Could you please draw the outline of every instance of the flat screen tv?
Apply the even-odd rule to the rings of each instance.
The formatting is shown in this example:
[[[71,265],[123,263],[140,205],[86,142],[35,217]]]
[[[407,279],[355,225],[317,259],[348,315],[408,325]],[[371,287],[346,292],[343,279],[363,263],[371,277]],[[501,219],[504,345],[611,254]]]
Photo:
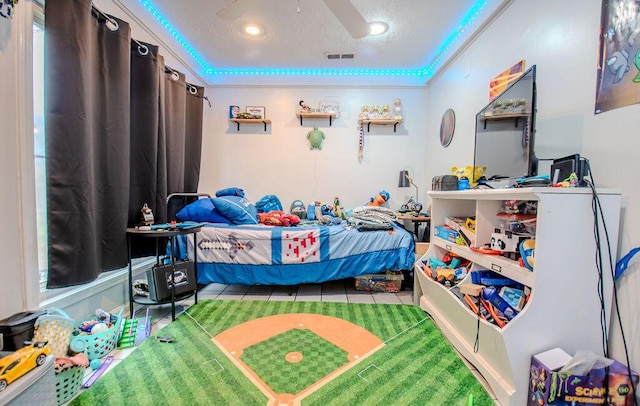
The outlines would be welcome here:
[[[534,150],[536,99],[536,66],[535,64],[479,112],[476,116],[476,124],[474,158],[474,167],[485,167],[484,176],[488,181],[500,179],[515,179],[537,175],[537,161]]]

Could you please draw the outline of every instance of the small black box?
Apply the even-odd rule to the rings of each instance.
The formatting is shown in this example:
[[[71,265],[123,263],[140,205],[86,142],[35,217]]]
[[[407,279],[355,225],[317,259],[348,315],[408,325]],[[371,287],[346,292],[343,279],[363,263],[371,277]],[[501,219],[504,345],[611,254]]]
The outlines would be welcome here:
[[[433,177],[432,182],[432,190],[437,191],[445,191],[458,190],[458,177],[454,175],[441,175]]]
[[[47,312],[38,310],[39,311],[29,311],[17,313],[5,319],[0,321],[0,331],[3,335],[3,340],[4,344],[3,351],[16,351],[24,346],[24,342],[32,340],[34,333],[34,327],[36,319],[40,316],[45,314]]]
[[[149,288],[149,299],[157,301],[164,301],[171,298],[171,292],[172,282],[171,273],[174,265],[168,264],[156,265],[147,271],[147,276]],[[173,272],[173,279],[175,282],[175,297],[185,293],[195,291],[197,282],[195,276],[194,263],[191,261],[175,262],[175,269]]]

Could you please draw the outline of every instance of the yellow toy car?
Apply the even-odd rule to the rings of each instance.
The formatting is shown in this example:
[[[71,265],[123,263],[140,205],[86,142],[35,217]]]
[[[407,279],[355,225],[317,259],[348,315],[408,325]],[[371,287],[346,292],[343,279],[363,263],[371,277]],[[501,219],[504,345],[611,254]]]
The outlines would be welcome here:
[[[14,381],[27,373],[35,367],[43,365],[46,361],[46,357],[50,354],[51,350],[46,346],[47,342],[34,342],[5,356],[0,359],[0,391],[2,391],[10,384]]]

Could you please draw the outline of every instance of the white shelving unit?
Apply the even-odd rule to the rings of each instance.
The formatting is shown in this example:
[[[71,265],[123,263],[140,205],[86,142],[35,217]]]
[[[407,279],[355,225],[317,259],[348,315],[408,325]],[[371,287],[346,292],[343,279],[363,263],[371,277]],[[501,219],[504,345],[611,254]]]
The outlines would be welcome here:
[[[512,189],[491,189],[427,193],[432,200],[431,216],[432,222],[430,248],[415,264],[414,300],[431,316],[443,333],[462,355],[474,365],[488,382],[502,405],[523,405],[527,403],[530,361],[532,355],[554,347],[559,347],[572,354],[579,350],[591,350],[602,355],[601,308],[598,292],[599,276],[596,264],[596,245],[594,237],[594,216],[592,210],[592,194],[589,188],[518,188]],[[478,318],[450,289],[428,278],[421,269],[422,261],[432,257],[440,259],[448,250],[473,262],[471,270],[489,270],[510,278],[531,288],[530,298],[523,310],[502,328],[482,320],[478,323]],[[513,261],[500,256],[480,254],[465,246],[459,246],[434,236],[435,226],[443,225],[446,216],[476,217],[476,240],[479,247],[490,242],[491,234],[499,224],[498,214],[503,201],[509,200],[537,201],[537,218],[534,271],[530,271]],[[598,190],[613,256],[617,246],[621,198],[617,191]],[[612,272],[609,263],[604,228],[600,226],[604,281],[603,288],[606,318],[608,322],[611,308]],[[460,283],[472,283],[468,274]],[[477,336],[478,342],[477,351],[473,350]]]

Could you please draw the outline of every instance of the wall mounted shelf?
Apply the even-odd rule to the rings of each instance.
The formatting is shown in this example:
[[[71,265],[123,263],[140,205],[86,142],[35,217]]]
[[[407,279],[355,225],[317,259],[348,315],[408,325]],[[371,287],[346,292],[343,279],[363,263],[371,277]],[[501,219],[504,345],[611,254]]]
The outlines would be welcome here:
[[[405,120],[401,119],[398,120],[394,119],[360,119],[359,118],[358,123],[363,125],[367,125],[367,132],[370,132],[370,126],[371,124],[376,125],[393,125],[394,127],[394,132],[396,132],[397,126],[397,124],[401,123]]]
[[[251,124],[262,123],[264,126],[264,131],[267,131],[267,124],[271,124],[271,120],[269,119],[229,119],[230,122],[232,122],[236,123],[238,132],[240,129],[240,123],[247,123]]]
[[[511,120],[514,120],[516,129],[518,127],[518,123],[521,118],[527,118],[532,115],[529,113],[514,113],[510,114],[506,114],[486,115],[481,116],[481,119],[484,123],[484,129],[486,129],[487,121]]]
[[[336,117],[336,113],[313,112],[312,112],[300,112],[296,113],[296,115],[299,119],[300,121],[300,125],[303,125],[303,118],[329,118],[329,126],[333,125],[332,124],[333,119]]]

